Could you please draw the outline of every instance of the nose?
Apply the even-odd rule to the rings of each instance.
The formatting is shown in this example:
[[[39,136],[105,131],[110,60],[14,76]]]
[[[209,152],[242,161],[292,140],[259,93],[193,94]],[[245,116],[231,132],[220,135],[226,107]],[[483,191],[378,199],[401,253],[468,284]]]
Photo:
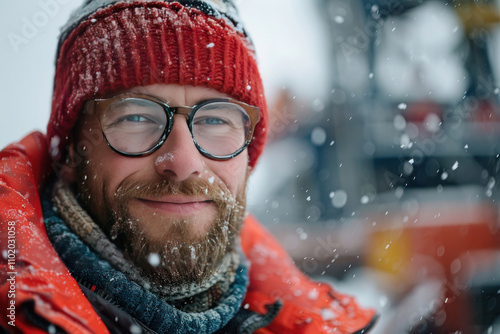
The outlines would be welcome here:
[[[199,176],[203,172],[204,166],[203,157],[194,144],[185,116],[181,115],[174,115],[174,122],[171,130],[166,140],[157,152],[155,152],[155,167],[158,174],[165,176],[170,177],[177,181],[182,181],[192,176]]]

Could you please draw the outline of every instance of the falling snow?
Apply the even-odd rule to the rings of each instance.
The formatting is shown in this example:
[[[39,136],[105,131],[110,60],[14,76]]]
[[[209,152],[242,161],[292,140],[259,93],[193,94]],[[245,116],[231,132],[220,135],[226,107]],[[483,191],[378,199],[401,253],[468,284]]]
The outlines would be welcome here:
[[[379,304],[381,308],[383,308],[388,305],[388,301],[389,301],[387,296],[381,296],[379,299]]]
[[[318,127],[314,128],[311,134],[311,140],[314,145],[319,146],[323,145],[325,142],[327,138],[327,136],[326,131],[321,127]]]
[[[328,321],[333,320],[337,318],[337,314],[330,309],[325,308],[320,311],[321,317],[324,319],[322,320]]]
[[[141,327],[135,324],[131,325],[129,329],[131,334],[142,334],[143,332]]]
[[[335,16],[334,20],[337,24],[341,24],[344,23],[345,20],[344,17],[343,17],[339,15]]]
[[[331,199],[333,200],[331,200],[333,207],[337,208],[341,208],[345,206],[347,202],[347,193],[343,190],[337,190],[337,191],[330,193]]]
[[[313,300],[317,300],[319,296],[319,292],[315,289],[314,289],[310,291],[309,290],[308,296],[307,294],[308,299]]]
[[[59,150],[60,138],[57,136],[55,136],[51,138],[50,143],[50,153],[53,158],[58,156],[57,155],[59,154]]]
[[[317,112],[319,112],[323,111],[325,107],[324,103],[322,99],[317,98],[317,99],[314,100],[312,104],[313,109]]]
[[[148,261],[151,266],[156,267],[160,264],[160,258],[159,254],[155,253],[150,253],[148,257]]]

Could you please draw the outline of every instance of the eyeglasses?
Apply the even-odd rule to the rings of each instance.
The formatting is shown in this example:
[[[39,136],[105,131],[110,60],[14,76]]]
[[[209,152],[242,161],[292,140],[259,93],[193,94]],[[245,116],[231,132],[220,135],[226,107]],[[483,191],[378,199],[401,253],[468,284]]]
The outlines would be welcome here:
[[[123,155],[132,157],[148,155],[158,149],[166,140],[173,126],[174,114],[183,114],[186,118],[193,141],[200,153],[209,158],[217,160],[225,160],[235,157],[249,145],[253,137],[253,133],[256,125],[260,119],[260,109],[256,107],[228,98],[221,98],[205,100],[192,107],[182,106],[173,107],[154,97],[146,95],[133,93],[120,95],[107,99],[98,99],[87,101],[86,111],[94,114],[98,117],[103,134],[109,146],[116,152]]]

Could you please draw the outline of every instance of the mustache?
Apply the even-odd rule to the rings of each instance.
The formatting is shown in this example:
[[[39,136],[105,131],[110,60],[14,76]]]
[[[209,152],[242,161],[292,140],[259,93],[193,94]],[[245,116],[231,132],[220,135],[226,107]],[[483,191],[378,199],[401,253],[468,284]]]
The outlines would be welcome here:
[[[178,195],[202,197],[217,203],[224,202],[234,202],[234,196],[223,182],[213,182],[213,178],[211,178],[212,182],[203,178],[195,176],[182,181],[177,181],[167,178],[144,180],[137,180],[125,179],[115,191],[114,196],[120,199],[139,198],[153,198],[171,195]]]

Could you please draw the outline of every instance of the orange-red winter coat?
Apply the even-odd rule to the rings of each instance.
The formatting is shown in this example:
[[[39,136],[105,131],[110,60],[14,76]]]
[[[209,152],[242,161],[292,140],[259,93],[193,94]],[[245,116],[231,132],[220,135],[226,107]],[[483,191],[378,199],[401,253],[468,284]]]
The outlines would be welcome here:
[[[17,144],[12,144],[0,152],[0,326],[12,333],[41,333],[22,312],[23,306],[30,305],[40,317],[70,333],[108,333],[108,330],[83,294],[52,246],[45,232],[38,190],[51,169],[45,136],[36,131]],[[337,292],[327,285],[314,282],[299,271],[281,246],[252,216],[245,220],[241,235],[242,247],[251,264],[249,272],[250,284],[243,304],[251,310],[262,314],[266,313],[265,305],[281,299],[284,305],[274,320],[267,328],[258,330],[259,334],[278,333],[302,333],[307,334],[330,333],[360,333],[369,326],[374,317],[374,311],[360,308],[353,298]]]

